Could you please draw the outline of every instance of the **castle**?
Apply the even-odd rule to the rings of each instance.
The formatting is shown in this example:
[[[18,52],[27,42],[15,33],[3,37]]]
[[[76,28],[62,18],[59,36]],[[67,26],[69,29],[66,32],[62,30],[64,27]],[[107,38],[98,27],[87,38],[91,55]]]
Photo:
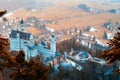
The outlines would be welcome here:
[[[21,25],[21,30],[16,29],[18,30],[12,30],[10,34],[10,50],[12,51],[16,51],[23,50],[25,53],[25,59],[28,60],[31,58],[29,57],[35,57],[40,54],[41,54],[45,57],[47,58],[51,56],[54,56],[56,51],[56,37],[55,37],[53,33],[52,35],[50,44],[50,48],[49,50],[46,46],[45,48],[46,45],[45,42],[41,43],[40,42],[38,46],[33,45],[35,44],[34,37],[31,33],[24,32],[24,22],[22,19],[20,23]]]

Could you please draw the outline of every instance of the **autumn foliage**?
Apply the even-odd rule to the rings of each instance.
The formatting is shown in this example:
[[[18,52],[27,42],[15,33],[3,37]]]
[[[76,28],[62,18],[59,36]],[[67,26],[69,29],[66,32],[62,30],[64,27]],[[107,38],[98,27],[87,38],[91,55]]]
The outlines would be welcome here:
[[[108,44],[110,45],[111,49],[107,50],[104,51],[103,54],[102,54],[99,56],[105,59],[107,63],[112,63],[116,61],[120,61],[120,33],[119,31],[115,37],[114,35],[114,38],[110,40]],[[117,70],[115,71],[119,73],[120,73],[120,69],[119,69]],[[119,63],[119,65],[120,65],[120,64]]]
[[[25,55],[24,51],[21,50],[15,54],[18,54],[15,56],[10,55],[14,53],[9,51],[9,47],[10,43],[9,44],[9,39],[3,38],[0,36],[0,80],[47,80],[48,76],[47,71],[48,73],[48,69],[49,70],[47,66],[46,66],[41,62],[39,61],[41,60],[36,60],[36,61],[32,59],[30,61],[26,61],[25,59]],[[4,15],[8,12],[5,10],[4,11],[0,11],[0,17],[4,20],[2,21],[6,21],[8,20],[4,17],[2,16]],[[6,74],[10,74],[9,77],[10,78],[6,78],[5,74],[7,70],[10,70],[10,72]]]
[[[4,42],[6,40],[3,40],[5,39],[1,40],[2,38],[0,38],[0,47],[1,47],[0,52],[0,78],[1,78],[0,80],[4,80],[6,78],[5,75],[6,71],[9,70],[10,70],[9,75],[10,73],[9,77],[10,78],[6,80],[11,80],[9,79],[14,80],[47,80],[48,76],[47,71],[48,73],[49,68],[48,70],[48,67],[41,62],[39,61],[41,60],[36,60],[36,61],[32,59],[29,60],[31,61],[26,61],[25,59],[25,55],[24,51],[21,50],[15,54],[18,54],[15,56],[11,56],[12,52],[5,50],[4,48],[9,45],[9,40],[8,43]]]

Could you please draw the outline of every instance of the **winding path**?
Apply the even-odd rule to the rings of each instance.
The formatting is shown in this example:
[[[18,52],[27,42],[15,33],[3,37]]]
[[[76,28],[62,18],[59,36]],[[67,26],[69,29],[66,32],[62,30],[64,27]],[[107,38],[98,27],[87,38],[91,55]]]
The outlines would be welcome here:
[[[83,61],[87,61],[88,60],[102,65],[105,65],[105,61],[102,59],[96,58],[98,57],[93,57],[88,53],[87,52],[88,57],[86,58],[77,58],[77,59],[74,57],[80,57],[78,56],[82,53],[79,52],[76,56],[72,57],[72,56],[67,55],[67,59],[71,60],[73,62],[78,66],[81,66],[82,62]],[[81,68],[80,68],[79,71],[83,69]]]

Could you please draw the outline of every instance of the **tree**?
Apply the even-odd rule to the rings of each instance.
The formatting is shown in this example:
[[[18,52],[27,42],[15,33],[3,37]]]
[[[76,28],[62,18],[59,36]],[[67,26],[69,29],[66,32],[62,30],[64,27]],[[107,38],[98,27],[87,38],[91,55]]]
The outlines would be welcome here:
[[[5,11],[0,11],[0,17],[4,20],[2,21],[7,21],[7,18],[6,17],[2,17],[7,13],[7,10],[3,10]]]
[[[28,63],[25,59],[25,55],[24,51],[20,50],[20,51],[15,53],[18,55],[14,56],[11,56],[12,52],[8,51],[5,49],[4,48],[9,45],[9,41],[6,40],[8,39],[0,38],[0,78],[1,78],[0,80],[5,80],[5,76],[6,78],[5,74],[7,70],[10,70],[10,72],[6,74],[10,74],[10,78],[13,80],[47,80],[47,79],[49,75],[47,73],[49,69],[48,67],[41,62],[39,61],[41,60],[35,60],[31,59]],[[7,80],[9,80],[8,78]]]
[[[12,72],[10,76],[11,79],[14,80],[47,80],[48,76],[47,72],[48,70],[48,69],[45,65],[40,62],[36,61],[33,61],[32,59],[26,64],[25,62],[25,65],[20,68],[18,67],[16,67],[15,71]]]
[[[103,37],[104,39],[108,39],[107,33],[105,31]]]
[[[5,64],[7,60],[12,61],[10,60],[9,51],[6,51],[6,46],[10,45],[9,44],[9,40],[5,38],[0,38],[0,76],[1,80],[4,80],[4,72]]]
[[[116,61],[120,62],[120,32],[117,32],[117,36],[113,36],[115,37],[108,42],[108,43],[111,48],[111,49],[103,51],[103,54],[100,55],[100,57],[105,59],[108,64],[112,63]],[[119,69],[115,71],[118,73],[120,73],[120,69]],[[120,64],[119,65],[120,67]]]
[[[117,13],[117,10],[113,9],[110,9],[109,12],[112,13]]]
[[[1,17],[7,13],[7,11],[5,9],[4,11],[0,11],[0,17]]]

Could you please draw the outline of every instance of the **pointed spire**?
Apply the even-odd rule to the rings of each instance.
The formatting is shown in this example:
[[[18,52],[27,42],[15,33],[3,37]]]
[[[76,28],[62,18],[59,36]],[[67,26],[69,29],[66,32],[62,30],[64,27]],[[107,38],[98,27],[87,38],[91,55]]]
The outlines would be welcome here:
[[[53,31],[51,35],[52,38],[56,38],[55,34],[54,33]]]
[[[20,22],[21,27],[21,31],[24,31],[24,22],[22,18]]]
[[[22,20],[21,18],[20,24],[24,24],[23,18]]]
[[[51,36],[51,40],[50,49],[52,53],[55,53],[56,51],[56,37],[53,32]]]

